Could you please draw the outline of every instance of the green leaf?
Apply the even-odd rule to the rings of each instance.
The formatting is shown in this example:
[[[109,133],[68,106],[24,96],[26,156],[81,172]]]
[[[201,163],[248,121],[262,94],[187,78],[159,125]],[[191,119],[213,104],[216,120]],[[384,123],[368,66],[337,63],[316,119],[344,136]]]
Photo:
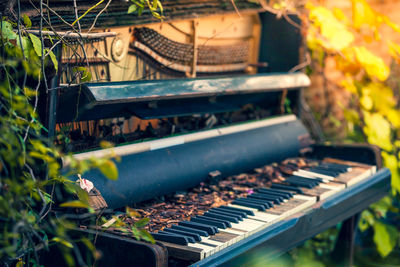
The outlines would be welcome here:
[[[42,48],[41,41],[37,36],[30,33],[29,32],[29,36],[32,43],[34,49],[37,55],[40,57],[42,56]]]
[[[114,162],[110,160],[105,160],[101,162],[101,163],[98,167],[101,172],[108,178],[112,180],[117,180],[118,178],[118,170]]]
[[[158,0],[153,0],[152,5],[152,7],[155,11],[157,8],[158,4]]]
[[[135,238],[135,239],[139,240],[140,238],[140,232],[136,227],[132,227],[131,229],[132,233]]]
[[[17,35],[13,30],[13,28],[11,24],[7,21],[2,21],[1,28],[1,35],[7,40],[13,40],[17,39]]]
[[[379,254],[383,257],[385,257],[392,251],[396,244],[397,239],[399,234],[397,230],[394,226],[385,224],[381,222],[377,221],[373,226],[374,230],[374,236],[373,238],[378,250]]]
[[[144,9],[144,6],[141,6],[138,11],[138,15],[141,16]]]
[[[30,28],[32,25],[32,23],[29,17],[25,14],[23,16],[24,25],[28,28]]]
[[[369,227],[374,225],[375,221],[375,219],[372,213],[368,210],[364,210],[362,213],[361,218],[359,222],[359,228],[362,232],[369,228]]]
[[[80,72],[81,78],[80,77],[81,82],[89,82],[91,79],[91,73],[86,69],[88,68],[82,67],[74,67],[73,70],[74,73],[79,72]]]
[[[89,206],[81,201],[79,200],[74,200],[72,201],[65,202],[61,204],[60,203],[60,207],[64,207],[77,208],[89,208]]]
[[[139,228],[143,228],[145,226],[149,223],[149,218],[145,218],[141,219],[138,221],[134,223],[135,227]]]
[[[79,187],[79,189],[77,189],[77,194],[80,201],[87,206],[89,205],[89,196],[88,192],[84,190]]]
[[[56,242],[60,243],[69,248],[73,248],[73,247],[72,243],[69,242],[59,237],[55,237],[50,240]]]
[[[57,59],[55,55],[52,51],[49,51],[49,55],[51,59],[51,60],[53,63],[55,70],[58,71],[58,63]]]
[[[82,237],[81,240],[82,243],[85,244],[88,249],[94,254],[94,253],[96,250],[95,246],[93,244],[88,238],[84,237]]]
[[[127,13],[129,14],[135,12],[137,9],[137,5],[135,4],[133,4],[129,6]]]
[[[146,231],[147,230],[142,229],[141,231],[140,229],[140,238],[144,240],[154,244],[155,242],[155,241],[151,234]]]
[[[161,15],[163,12],[163,7],[161,2],[159,0],[158,2],[158,6],[160,10]]]

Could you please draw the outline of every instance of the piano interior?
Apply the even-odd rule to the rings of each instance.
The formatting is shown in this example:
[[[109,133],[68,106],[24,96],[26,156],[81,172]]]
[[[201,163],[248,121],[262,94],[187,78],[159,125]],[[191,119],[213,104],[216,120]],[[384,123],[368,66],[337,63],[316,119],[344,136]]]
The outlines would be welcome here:
[[[62,68],[55,116],[42,113],[55,123],[55,143],[79,159],[104,156],[110,153],[111,149],[100,149],[100,141],[109,141],[117,146],[111,150],[122,158],[117,163],[120,178],[116,181],[109,181],[97,170],[89,171],[82,176],[92,181],[107,203],[108,207],[116,211],[128,205],[151,221],[145,228],[156,238],[156,245],[132,239],[129,228],[124,231],[109,225],[82,225],[83,232],[97,238],[96,248],[103,251],[103,258],[97,262],[101,265],[134,262],[142,266],[188,266],[240,265],[251,256],[262,252],[265,259],[277,256],[321,231],[353,216],[386,194],[389,189],[390,172],[381,166],[379,151],[374,147],[363,145],[330,145],[316,144],[302,122],[301,91],[311,83],[304,73],[289,71],[299,63],[300,31],[286,21],[261,10],[259,5],[246,3],[239,15],[231,10],[207,16],[183,12],[180,16],[157,23],[144,20],[129,24],[113,17],[115,6],[103,22],[110,27],[96,29],[96,33],[85,35],[83,39],[68,38],[71,45],[62,49]],[[135,223],[135,219],[124,215],[118,215],[127,225]],[[224,10],[225,1],[213,2],[214,8]],[[124,251],[124,257],[119,259],[112,256],[118,250]]]

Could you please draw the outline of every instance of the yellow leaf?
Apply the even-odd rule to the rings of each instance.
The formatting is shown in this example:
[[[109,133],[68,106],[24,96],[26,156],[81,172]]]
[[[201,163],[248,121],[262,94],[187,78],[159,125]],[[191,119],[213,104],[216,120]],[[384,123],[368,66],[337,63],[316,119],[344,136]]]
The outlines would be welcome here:
[[[382,16],[383,22],[385,23],[394,30],[399,33],[400,33],[400,26],[397,24],[393,22],[386,16]]]
[[[387,118],[394,127],[399,128],[400,128],[400,111],[395,109],[391,109],[387,112],[386,116]]]
[[[360,99],[360,103],[362,107],[366,110],[368,110],[368,111],[372,109],[373,105],[373,101],[369,95],[363,95]]]
[[[126,207],[126,214],[132,218],[136,218],[141,217],[141,216],[138,212],[133,209],[129,207]]]
[[[358,91],[353,79],[351,76],[346,75],[346,78],[340,81],[339,84],[340,86],[344,88],[351,93],[356,94],[358,94]]]
[[[83,201],[76,200],[72,200],[74,201],[65,202],[61,204],[60,203],[60,207],[64,207],[77,208],[88,208],[88,205],[82,202]]]
[[[118,170],[115,164],[112,160],[104,159],[106,160],[102,160],[98,167],[103,174],[108,178],[112,180],[114,180],[118,179]]]
[[[320,30],[318,31],[322,38],[318,38],[319,43],[327,49],[332,50],[341,50],[347,47],[354,41],[354,37],[352,33],[348,30],[345,24],[337,19],[331,10],[320,6],[315,7],[311,5],[307,5],[310,10],[309,17],[311,22],[311,26],[315,27]],[[315,34],[313,38],[317,38]]]
[[[400,45],[397,44],[393,42],[389,41],[388,40],[389,51],[390,55],[396,60],[399,65],[400,63]]]
[[[52,241],[60,243],[69,248],[73,248],[73,244],[72,244],[64,239],[63,239],[59,237],[55,237],[51,239],[53,240]]]
[[[334,7],[333,9],[333,13],[336,18],[341,21],[347,24],[349,24],[349,20],[347,16],[343,13],[343,11],[339,8]]]
[[[392,89],[388,87],[381,83],[373,82],[369,83],[361,89],[363,96],[368,96],[372,99],[373,103],[374,109],[381,114],[389,119],[389,120],[393,125],[397,125],[398,118],[396,117],[398,112],[395,112],[396,105],[396,101],[393,95]]]
[[[353,22],[353,24],[356,29],[360,29],[362,26],[366,24],[366,25],[374,27],[378,27],[380,24],[381,19],[378,19],[379,15],[373,10],[365,0],[352,0]]]
[[[22,259],[18,259],[18,261],[15,266],[18,267],[23,267],[24,265],[24,261],[23,263]]]
[[[374,236],[373,238],[375,243],[377,247],[377,250],[382,257],[386,257],[393,249],[397,243],[398,233],[397,229],[394,226],[387,224],[382,223],[378,221],[373,225],[374,231]]]
[[[392,151],[391,134],[391,129],[390,124],[381,114],[377,113],[371,113],[363,111],[365,124],[364,131],[368,138],[368,142],[372,144],[376,145],[388,151]]]
[[[354,50],[357,62],[362,65],[363,69],[364,68],[368,75],[375,77],[381,81],[385,81],[388,77],[390,73],[390,70],[388,66],[384,63],[383,59],[377,56],[370,52],[367,48],[355,46],[353,49]]]

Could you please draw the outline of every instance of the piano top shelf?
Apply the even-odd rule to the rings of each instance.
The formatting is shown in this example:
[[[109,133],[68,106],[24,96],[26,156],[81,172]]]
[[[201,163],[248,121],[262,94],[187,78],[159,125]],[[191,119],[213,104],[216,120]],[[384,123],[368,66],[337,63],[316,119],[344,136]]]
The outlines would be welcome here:
[[[182,98],[220,96],[225,95],[255,93],[259,92],[274,91],[285,89],[295,89],[310,86],[310,79],[303,73],[286,74],[263,74],[236,76],[217,78],[173,79],[169,80],[124,81],[120,82],[93,83],[81,84],[82,88],[85,92],[89,99],[97,104],[135,102],[151,101]]]

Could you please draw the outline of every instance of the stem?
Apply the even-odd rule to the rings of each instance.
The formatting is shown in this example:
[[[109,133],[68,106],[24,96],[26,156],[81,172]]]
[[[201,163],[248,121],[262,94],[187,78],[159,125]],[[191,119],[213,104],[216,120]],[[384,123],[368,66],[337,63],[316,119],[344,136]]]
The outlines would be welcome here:
[[[90,8],[82,15],[71,24],[72,25],[74,25],[76,23],[85,16],[92,10],[98,6],[105,1],[103,0],[100,1],[96,4]]]

